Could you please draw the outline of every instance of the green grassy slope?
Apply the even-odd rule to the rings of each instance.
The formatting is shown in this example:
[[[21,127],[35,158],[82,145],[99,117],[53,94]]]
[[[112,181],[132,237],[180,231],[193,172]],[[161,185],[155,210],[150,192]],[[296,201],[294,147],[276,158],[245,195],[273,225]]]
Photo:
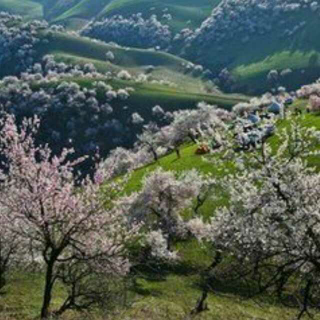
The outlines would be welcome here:
[[[180,92],[203,93],[203,88],[205,84],[202,78],[193,76],[189,74],[185,74],[182,64],[187,62],[185,60],[166,53],[139,49],[131,49],[119,48],[106,44],[94,42],[88,39],[74,36],[63,33],[55,33],[49,37],[49,44],[40,44],[37,48],[37,60],[47,54],[52,54],[56,56],[57,60],[73,63],[78,63],[82,64],[90,62],[96,65],[97,69],[102,72],[111,71],[119,71],[123,69],[127,69],[131,73],[135,75],[144,72],[147,66],[153,65],[155,68],[151,75],[153,79],[160,80],[168,80],[176,84]],[[112,51],[115,55],[115,59],[112,64],[106,61],[105,56],[108,51]],[[12,66],[8,65],[0,71],[8,73]]]
[[[192,48],[187,57],[193,62],[200,62],[216,72],[227,66],[236,80],[234,91],[240,91],[253,94],[265,92],[276,85],[267,82],[267,74],[272,69],[282,70],[290,67],[294,71],[290,76],[284,77],[278,85],[286,86],[291,89],[295,89],[305,83],[313,81],[319,77],[320,71],[320,40],[319,15],[306,10],[302,10],[296,13],[291,13],[283,19],[287,20],[284,28],[291,30],[301,22],[306,22],[305,26],[291,37],[284,38],[279,36],[283,31],[283,26],[274,27],[271,33],[267,35],[255,35],[246,43],[242,43],[240,36],[225,42],[221,46],[214,43],[198,56],[198,48]],[[44,16],[51,22],[64,23],[68,28],[79,29],[90,20],[120,14],[127,16],[141,11],[146,17],[156,13],[163,23],[168,23],[174,33],[186,27],[197,28],[210,14],[213,8],[219,4],[222,0],[200,0],[196,1],[188,0],[54,0],[0,0],[0,10],[7,10],[14,13],[20,13],[29,19]],[[173,16],[171,21],[167,21],[161,17],[165,13],[169,13]],[[97,59],[91,55],[85,58]],[[175,52],[180,52],[181,48],[176,48]],[[68,54],[77,56],[74,51]]]
[[[184,74],[181,69],[183,60],[168,54],[143,50],[117,48],[112,46],[95,42],[63,33],[56,33],[50,36],[48,45],[41,43],[37,49],[38,60],[46,54],[53,54],[58,62],[64,62],[74,64],[80,64],[93,63],[101,73],[112,71],[116,75],[121,69],[126,69],[133,75],[144,73],[147,66],[151,63],[156,67],[151,73],[152,79],[167,79],[174,83],[176,87],[171,87],[163,84],[150,82],[138,83],[133,80],[129,81],[122,81],[115,78],[106,82],[116,89],[132,87],[134,91],[127,100],[115,99],[111,104],[114,111],[111,116],[107,116],[104,120],[117,119],[130,131],[130,137],[126,136],[124,142],[126,146],[131,146],[137,133],[141,132],[140,127],[130,123],[131,115],[135,112],[139,113],[147,123],[154,120],[152,110],[155,105],[159,105],[166,111],[172,111],[195,108],[199,102],[204,101],[212,105],[229,108],[241,101],[247,101],[246,97],[238,95],[229,95],[218,92],[206,94],[203,89],[204,82],[199,78]],[[94,82],[100,79],[67,79],[77,82],[82,87],[92,88]],[[116,147],[110,138],[103,142],[104,152]],[[115,60],[112,64],[105,61],[105,54],[110,50],[114,52]],[[75,145],[81,145],[86,138],[80,133],[75,140]],[[105,92],[101,89],[98,93],[98,101],[104,102]],[[79,131],[85,133],[85,128]]]
[[[188,61],[166,53],[140,49],[122,48],[96,42],[89,39],[71,35],[66,33],[54,33],[50,35],[43,33],[42,38],[48,40],[48,44],[41,41],[35,48],[36,54],[35,59],[39,61],[45,54],[52,54],[56,56],[57,60],[77,64],[93,63],[100,72],[112,71],[117,72],[124,69],[128,70],[133,76],[141,73],[145,73],[148,66],[153,65],[154,69],[151,74],[152,79],[159,80],[166,80],[174,83],[178,86],[180,91],[199,93],[203,93],[206,82],[200,77],[196,77],[189,73],[185,73],[183,65]],[[14,59],[0,67],[0,76],[11,75],[17,62]],[[115,60],[111,63],[106,61],[106,53],[111,50],[115,56]]]
[[[272,69],[282,70],[288,68],[292,69],[293,73],[281,81],[281,85],[287,86],[293,89],[297,88],[303,84],[312,82],[320,76],[320,37],[319,18],[317,14],[312,14],[308,11],[302,11],[295,14],[291,14],[287,19],[288,23],[285,28],[290,30],[300,22],[305,21],[307,25],[291,37],[280,37],[283,31],[283,27],[274,28],[270,34],[266,35],[257,35],[251,38],[249,42],[244,44],[237,38],[233,39],[222,44],[222,49],[215,45],[207,49],[199,59],[213,70],[221,69],[222,66],[227,66],[234,76],[238,83],[238,87],[247,92],[263,93],[270,88],[270,83],[267,82],[267,74]]]
[[[48,34],[44,32],[43,39],[49,42],[40,41],[35,49],[36,53],[35,60],[40,61],[45,54],[53,54],[57,61],[75,64],[93,63],[101,73],[113,71],[114,78],[106,82],[116,89],[131,87],[135,89],[127,100],[115,99],[111,104],[114,111],[110,116],[106,115],[101,121],[118,120],[125,128],[121,137],[124,146],[130,147],[135,141],[136,134],[140,133],[141,126],[132,124],[131,117],[133,113],[138,112],[145,120],[144,124],[154,120],[152,110],[155,105],[159,105],[166,111],[172,111],[195,108],[200,101],[226,108],[230,108],[241,101],[248,101],[246,97],[238,95],[228,95],[217,91],[208,95],[202,87],[206,84],[201,78],[183,73],[182,63],[186,61],[169,54],[145,50],[120,48],[64,33],[52,33]],[[174,88],[160,82],[154,83],[150,82],[138,83],[134,80],[128,81],[116,80],[116,74],[121,70],[126,69],[133,75],[144,73],[151,62],[156,67],[151,73],[152,79],[162,80],[166,79],[175,84]],[[87,128],[87,123],[85,123],[74,140],[76,146],[82,146],[87,139],[85,132]],[[92,88],[93,83],[100,79],[68,79],[68,81],[75,81],[82,87]],[[101,136],[101,148],[106,153],[117,146],[112,139],[103,140]],[[13,58],[10,63],[6,63],[0,70],[0,76],[11,74],[16,62]],[[105,60],[105,54],[111,50],[115,55],[115,59],[112,64]],[[105,103],[105,91],[100,90],[98,98],[101,103]],[[52,123],[52,128],[56,128],[59,119],[49,119]],[[67,136],[66,128],[58,126],[59,131]],[[40,89],[35,86],[34,90]]]
[[[240,287],[217,284],[213,294],[211,294],[208,301],[209,310],[195,319],[228,319],[233,320],[262,319],[266,320],[279,319],[293,319],[296,312],[294,309],[288,309],[280,306],[269,297],[262,297],[260,301],[256,304],[251,301],[243,300],[243,293]],[[157,318],[156,310],[158,304],[163,304],[170,310],[174,310],[182,313],[185,309],[190,310],[199,295],[197,284],[197,278],[191,271],[187,275],[182,272],[173,272],[169,273],[164,282],[158,282],[141,280],[141,290],[145,290],[150,293],[145,297],[137,308],[140,308],[152,305],[147,309],[150,317],[157,319],[166,319],[165,316]],[[138,170],[134,172],[128,186],[127,192],[131,192],[140,188],[143,177],[152,171],[160,167],[166,170],[181,172],[185,170],[196,169],[204,173],[211,173],[213,177],[219,177],[222,173],[216,169],[213,165],[206,161],[202,157],[195,154],[196,149],[196,145],[187,145],[182,151],[180,160],[173,153],[160,159],[158,163],[154,163]],[[183,260],[187,265],[191,266],[196,270],[202,270],[209,265],[208,256],[204,256],[205,248],[200,248],[194,243],[184,243],[176,245],[182,252]],[[304,114],[300,121],[301,124],[306,127],[314,127],[320,131],[320,114]],[[201,210],[201,214],[206,217],[212,216],[214,210],[218,204],[212,201],[208,201]],[[316,167],[320,171],[319,155],[317,157],[309,159],[309,164]],[[301,100],[296,102],[291,108],[301,108],[303,111],[308,102]],[[288,120],[280,120],[278,124],[278,129],[282,129],[287,128],[290,124]],[[274,136],[269,141],[275,149],[279,143],[278,137]],[[225,163],[226,169],[230,170],[232,167],[231,163]],[[144,315],[140,309],[138,314]],[[314,319],[320,319],[319,316]]]
[[[114,0],[91,0],[89,1],[85,0],[81,0],[76,2],[74,6],[63,12],[60,12],[60,14],[51,17],[51,21],[57,23],[57,22],[61,23],[61,22],[65,24],[67,28],[72,29],[79,29],[91,20],[95,18],[99,13],[103,11],[106,5],[107,5]]]
[[[265,92],[276,85],[267,82],[267,74],[272,69],[282,70],[290,67],[294,71],[290,76],[284,77],[278,85],[282,85],[294,89],[305,83],[313,81],[319,77],[320,71],[319,55],[320,51],[320,32],[318,15],[302,9],[299,13],[290,14],[284,18],[287,22],[285,28],[290,30],[302,21],[307,22],[305,26],[293,36],[285,38],[279,36],[283,31],[283,26],[274,27],[270,34],[253,36],[248,43],[242,43],[239,36],[220,45],[213,43],[198,57],[198,48],[192,48],[191,53],[188,57],[192,62],[200,62],[214,71],[218,71],[227,66],[231,70],[236,82],[235,90],[253,94]],[[161,18],[166,8],[172,15],[172,21],[161,21],[169,24],[172,30],[176,32],[186,27],[195,28],[208,16],[213,8],[220,3],[220,0],[202,0],[198,1],[182,0],[106,0],[107,4],[103,6],[101,1],[97,0],[99,8],[103,8],[98,15],[99,18],[116,14],[128,15],[132,13],[142,12],[146,16],[155,13]],[[88,0],[83,0],[58,17],[56,21],[65,21],[76,18],[81,19],[87,15],[92,17],[93,7],[88,6]]]
[[[76,19],[90,20],[92,18],[100,18],[110,16],[116,14],[127,16],[140,12],[147,17],[152,14],[156,14],[160,21],[164,22],[170,25],[175,32],[187,27],[195,28],[199,26],[204,19],[211,13],[211,10],[222,0],[200,0],[196,1],[186,0],[166,0],[162,1],[158,0],[80,0],[73,6],[61,14],[55,17],[52,21],[59,22],[65,22],[68,26],[72,26],[73,21]],[[167,21],[162,18],[165,8],[172,16],[172,21]]]
[[[97,19],[117,14],[128,16],[139,12],[148,17],[152,14],[156,14],[159,20],[170,25],[173,31],[175,32],[187,27],[194,28],[198,27],[204,19],[208,17],[212,10],[222,0],[197,0],[199,1],[186,0],[88,0],[0,0],[0,10],[3,10],[23,15],[29,19],[40,18],[44,18],[53,23],[64,23],[68,29],[78,30],[92,19]],[[162,18],[165,8],[172,16],[172,20],[168,21]]]
[[[138,189],[144,175],[160,166],[161,167],[166,170],[172,170],[178,172],[185,171],[183,170],[197,169],[205,174],[210,173],[214,175],[220,174],[208,161],[204,161],[202,156],[196,155],[195,152],[198,146],[191,144],[182,149],[181,159],[177,159],[176,154],[173,153],[160,159],[158,163],[154,163],[138,170],[134,172],[130,182],[129,181],[128,190],[130,191]],[[305,113],[301,121],[301,125],[308,127],[314,127],[318,130],[320,130],[320,114]],[[300,108],[304,109],[308,102],[304,100],[298,100],[289,108]],[[279,120],[278,129],[289,127],[289,120]],[[279,142],[276,136],[273,136],[269,141],[272,146],[276,146]],[[317,166],[317,167],[320,172],[320,163],[318,162],[312,163]]]
[[[108,318],[98,315],[92,319],[98,320],[135,320],[139,319],[144,320],[186,320],[186,315],[195,304],[201,293],[199,286],[199,271],[204,270],[211,262],[205,247],[199,247],[196,242],[185,242],[176,245],[182,255],[182,263],[176,268],[160,270],[156,273],[146,274],[138,278],[136,288],[130,293],[135,297],[134,302],[129,309]],[[297,314],[295,309],[282,307],[271,297],[264,296],[254,302],[243,298],[245,293],[241,287],[229,286],[225,284],[216,284],[214,292],[209,294],[208,301],[209,310],[192,319],[195,320],[251,320],[255,319],[268,320],[292,320]],[[36,275],[21,275],[17,277],[14,274],[5,294],[0,297],[0,309],[7,320],[28,320],[35,317],[41,304],[40,290],[43,285],[43,278]],[[171,154],[160,159],[158,163],[149,165],[134,172],[128,187],[127,192],[136,190],[140,187],[143,176],[156,168],[161,167],[167,170],[181,171],[195,168],[205,173],[211,172],[214,176],[218,174],[213,166],[195,154],[196,146],[188,145],[181,151],[181,158],[177,159],[175,154]],[[302,121],[304,126],[313,126],[320,130],[320,115],[306,114]],[[53,300],[56,305],[61,302],[65,292],[59,287]],[[202,215],[212,216],[213,203],[202,208]],[[80,315],[66,314],[64,318],[69,320],[82,319]],[[293,107],[302,107],[306,106],[306,101],[297,101]],[[289,125],[288,121],[284,120],[278,126],[283,128]],[[275,137],[270,141],[274,146],[279,142]],[[315,163],[320,171],[319,161]],[[319,315],[316,319],[320,319]]]
[[[0,11],[6,11],[12,14],[22,15],[26,20],[35,19],[41,19],[43,16],[43,8],[40,2],[39,1],[33,0],[1,0],[0,3]]]
[[[229,109],[234,105],[240,101],[244,101],[247,99],[223,94],[210,95],[184,92],[177,89],[159,85],[144,83],[146,84],[137,84],[130,81],[118,80],[105,81],[117,90],[121,88],[132,87],[136,90],[131,93],[129,98],[125,101],[117,100],[113,101],[111,104],[114,109],[113,117],[125,122],[128,115],[121,108],[127,105],[130,107],[130,113],[134,112],[138,112],[147,122],[152,120],[152,116],[151,109],[157,104],[162,106],[167,111],[175,111],[181,109],[188,109],[196,107],[198,102],[204,101],[210,104],[217,105]],[[92,79],[79,79],[75,78],[69,80],[76,82],[82,87],[91,88],[93,87],[93,83]],[[104,92],[98,90],[98,94],[97,98],[100,99],[100,94],[104,96]]]
[[[169,25],[175,33],[186,27],[193,28],[198,27],[205,18],[208,17],[214,7],[222,1],[220,0],[200,0],[196,1],[188,0],[165,0],[161,1],[157,0],[115,0],[105,7],[99,17],[108,16],[115,14],[128,15],[140,12],[144,15],[148,16],[151,14],[156,14],[159,20]],[[172,21],[167,21],[162,18],[165,10],[172,15]]]

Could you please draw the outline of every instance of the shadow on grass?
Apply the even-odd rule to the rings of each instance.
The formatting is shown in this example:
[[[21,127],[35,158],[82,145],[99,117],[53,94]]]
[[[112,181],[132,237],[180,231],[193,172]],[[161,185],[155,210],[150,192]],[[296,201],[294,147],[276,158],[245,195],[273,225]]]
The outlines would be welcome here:
[[[273,290],[269,290],[259,291],[258,287],[254,281],[245,281],[240,279],[236,280],[232,279],[219,278],[219,275],[210,277],[209,281],[202,277],[197,281],[194,282],[192,286],[194,289],[202,291],[205,287],[209,285],[211,294],[218,296],[230,296],[235,297],[241,301],[251,301],[255,303],[260,306],[265,305],[273,306],[284,307],[296,310],[298,313],[301,306],[301,301],[299,302],[294,291],[286,290],[279,295]],[[314,305],[312,309],[319,309],[319,305]]]
[[[176,158],[172,160],[171,163],[175,163],[179,161],[180,160],[182,159],[180,158]]]
[[[194,275],[199,273],[199,267],[193,266],[186,262],[182,262],[178,263],[172,265],[163,263],[159,263],[153,262],[155,263],[141,264],[133,269],[133,273],[149,281],[165,281],[168,275],[174,275],[183,276]]]
[[[0,298],[6,295],[8,293],[3,289],[1,289],[0,292]]]
[[[176,275],[179,276],[191,276],[199,274],[199,268],[194,267],[189,264],[183,262],[172,265],[167,264],[163,263],[155,263],[142,264],[135,267],[132,271],[134,278],[133,285],[131,290],[136,293],[145,296],[158,296],[162,295],[161,290],[147,289],[140,284],[138,280],[145,280],[150,283],[166,282],[168,276]]]
[[[160,297],[162,294],[162,292],[153,288],[152,289],[148,289],[144,287],[143,286],[143,285],[135,281],[131,288],[131,291],[141,296],[147,297],[149,296],[156,297]]]

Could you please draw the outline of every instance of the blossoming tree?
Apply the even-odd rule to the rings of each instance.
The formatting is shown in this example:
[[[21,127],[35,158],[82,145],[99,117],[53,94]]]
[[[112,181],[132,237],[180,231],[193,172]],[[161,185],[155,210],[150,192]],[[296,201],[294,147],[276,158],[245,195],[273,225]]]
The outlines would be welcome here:
[[[320,262],[319,258],[320,248],[320,175],[316,170],[308,165],[307,160],[320,156],[314,147],[319,147],[320,134],[313,129],[302,127],[298,124],[293,122],[290,128],[278,133],[278,142],[277,151],[267,142],[262,145],[261,149],[254,154],[243,153],[239,155],[238,166],[242,169],[235,174],[228,175],[223,183],[223,188],[229,192],[229,203],[227,207],[220,208],[214,215],[210,223],[205,223],[198,218],[189,223],[190,230],[201,240],[205,239],[212,243],[217,253],[215,266],[221,262],[225,256],[231,256],[232,267],[228,268],[226,274],[237,279],[254,281],[257,285],[256,293],[273,290],[281,297],[285,297],[289,291],[296,300],[301,309],[298,319],[312,307],[318,307]],[[204,291],[204,298],[211,284],[209,282]],[[203,310],[203,306],[198,306],[199,311]],[[204,299],[200,300],[203,304]]]
[[[24,121],[20,129],[16,125],[14,117],[6,115],[1,122],[0,141],[1,153],[7,159],[3,162],[4,167],[1,173],[1,188],[0,203],[4,210],[1,216],[1,220],[7,221],[8,232],[12,233],[23,243],[22,252],[27,252],[26,257],[29,263],[37,263],[44,269],[45,279],[41,317],[46,319],[50,313],[53,291],[57,282],[62,282],[67,288],[67,298],[56,313],[60,314],[69,309],[80,310],[91,306],[107,298],[107,291],[104,284],[109,275],[115,278],[124,276],[128,272],[130,265],[126,253],[126,243],[134,238],[138,228],[132,222],[129,230],[125,215],[116,207],[112,205],[113,198],[117,195],[121,188],[119,183],[110,182],[106,185],[107,192],[100,193],[101,183],[110,177],[112,169],[97,170],[93,180],[88,177],[77,184],[74,178],[76,167],[84,158],[71,162],[67,159],[73,150],[64,150],[60,156],[53,156],[48,146],[35,147],[34,138],[39,126],[38,118]],[[95,275],[99,275],[99,286],[94,281]]]
[[[186,223],[183,214],[186,210],[191,209],[195,205],[194,209],[195,215],[204,203],[209,190],[214,182],[210,177],[205,177],[195,170],[188,171],[184,172],[177,178],[173,172],[168,172],[158,169],[150,174],[144,179],[142,190],[120,200],[120,204],[133,220],[138,222],[143,220],[145,229],[146,228],[151,232],[158,232],[152,234],[154,239],[162,239],[154,242],[160,244],[156,250],[163,247],[163,238],[167,240],[167,249],[170,250],[175,239],[183,238],[187,232]]]

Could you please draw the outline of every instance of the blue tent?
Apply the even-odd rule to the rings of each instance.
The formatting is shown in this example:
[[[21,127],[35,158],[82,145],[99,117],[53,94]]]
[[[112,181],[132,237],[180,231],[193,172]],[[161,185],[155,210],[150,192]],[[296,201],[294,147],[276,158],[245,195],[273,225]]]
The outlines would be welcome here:
[[[268,112],[276,114],[280,114],[282,110],[283,106],[280,103],[274,102],[268,107]]]
[[[284,104],[287,105],[291,105],[294,101],[292,97],[288,97],[285,101]]]
[[[260,118],[254,114],[250,114],[248,117],[248,119],[251,123],[256,124],[260,122]]]

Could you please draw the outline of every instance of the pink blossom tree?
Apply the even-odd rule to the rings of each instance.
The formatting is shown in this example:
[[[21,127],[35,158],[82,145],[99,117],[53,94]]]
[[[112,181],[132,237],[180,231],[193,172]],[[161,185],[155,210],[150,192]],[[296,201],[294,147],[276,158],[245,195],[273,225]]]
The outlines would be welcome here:
[[[309,100],[310,110],[313,112],[319,112],[320,110],[320,97],[317,96],[317,95],[314,95],[310,96]]]
[[[4,209],[1,209],[0,214],[0,290],[6,285],[7,279],[7,274],[11,267],[16,265],[21,258],[22,251],[20,250],[22,245],[21,240],[17,238],[10,228],[11,225],[14,224],[14,221],[6,221],[5,216]]]
[[[77,184],[74,177],[76,173],[76,165],[83,161],[83,158],[68,162],[68,157],[72,154],[73,150],[64,150],[60,156],[54,156],[48,146],[37,147],[34,142],[34,137],[39,127],[39,119],[24,120],[19,129],[16,124],[13,116],[5,116],[1,122],[0,141],[1,151],[6,159],[4,163],[5,167],[1,173],[1,188],[0,203],[4,210],[1,219],[7,221],[8,232],[12,232],[25,246],[21,249],[28,252],[27,257],[33,262],[37,261],[44,270],[45,280],[41,318],[47,318],[51,312],[52,293],[58,280],[67,287],[67,298],[55,314],[60,314],[69,309],[80,310],[91,306],[107,298],[105,288],[102,283],[109,277],[120,278],[128,273],[130,265],[126,251],[126,243],[135,237],[138,229],[132,221],[130,228],[122,211],[112,205],[113,200],[121,189],[121,184],[110,181],[105,188],[106,192],[100,192],[101,183],[110,177],[112,169],[104,167],[104,171],[97,169],[93,180],[88,177]],[[95,275],[100,278],[98,286],[94,284]]]

